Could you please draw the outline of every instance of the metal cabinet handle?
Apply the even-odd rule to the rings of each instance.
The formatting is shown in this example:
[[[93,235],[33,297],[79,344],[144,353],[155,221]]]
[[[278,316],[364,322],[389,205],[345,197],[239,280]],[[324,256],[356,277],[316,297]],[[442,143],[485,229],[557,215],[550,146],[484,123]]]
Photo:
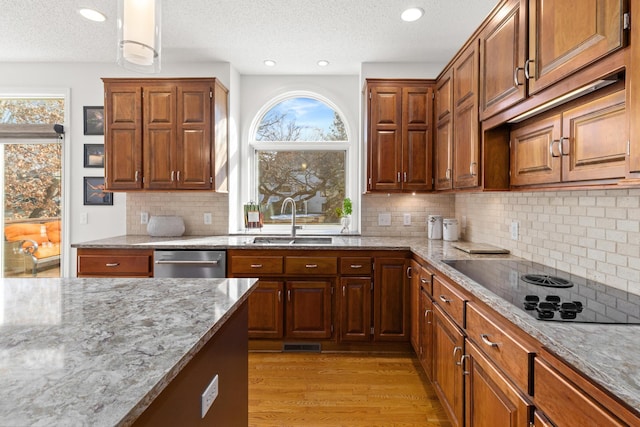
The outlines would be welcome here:
[[[424,313],[424,317],[427,324],[431,324],[432,323],[430,319],[429,321],[429,317],[428,315],[433,313],[433,311],[429,309],[426,309]]]
[[[355,269],[359,269],[363,267],[363,265],[359,264],[352,264],[351,263],[350,268]]]
[[[451,178],[451,168],[447,168],[445,174],[445,176],[446,180],[450,180]]]
[[[516,67],[514,71],[513,77],[514,81],[514,85],[517,86],[523,85],[523,83],[520,83],[518,77],[518,73],[520,70],[524,70],[524,68],[522,67]]]
[[[408,268],[407,266],[406,273],[406,277],[410,279],[412,278],[412,276],[413,270],[411,266],[409,266]]]
[[[406,184],[407,180],[407,174],[405,171],[403,174],[403,182],[405,182]]]
[[[343,286],[342,289],[343,297],[347,296],[346,295],[346,286]]]
[[[569,138],[567,137],[562,137],[559,142],[559,146],[561,155],[564,156],[568,156],[570,153],[570,151],[565,151],[565,146],[569,144],[566,144],[564,143],[569,141]]]
[[[453,349],[453,358],[455,362],[456,365],[459,366],[461,365],[461,361],[458,361],[457,354],[458,352],[462,352],[462,347],[458,346],[455,346]]]
[[[278,290],[278,302],[281,302],[282,300],[282,291],[280,290]]]
[[[463,354],[461,357],[460,361],[460,365],[461,365],[463,370],[462,374],[465,375],[469,375],[470,373],[469,371],[465,369],[465,360],[469,359],[470,357],[469,355]]]
[[[291,299],[291,290],[288,290],[287,293],[287,301],[289,301],[290,303]]]
[[[489,339],[489,335],[487,334],[481,334],[480,337],[483,343],[490,347],[495,348],[499,347],[499,343],[493,342]]]
[[[261,268],[264,266],[261,264],[251,264],[250,267],[253,268]]]
[[[106,263],[105,266],[108,267],[117,267],[121,264],[116,262],[117,263]]]
[[[534,60],[528,59],[525,61],[524,68],[524,75],[526,80],[528,80],[532,78],[529,70],[530,68],[530,64],[535,62]]]
[[[472,162],[469,169],[470,171],[470,175],[472,176],[476,176],[477,174],[477,172],[473,172],[476,170],[477,166],[477,162]]]
[[[554,144],[560,144],[560,141],[558,140],[552,140],[550,143],[549,147],[550,155],[555,158],[560,157],[560,154],[556,154],[554,150]]]
[[[397,181],[398,183],[401,182],[401,173],[399,172],[397,172]]]
[[[177,171],[177,181],[180,182],[180,171]]]
[[[429,282],[429,280],[425,278],[421,278],[420,280],[422,284],[428,284]]]
[[[171,182],[174,182],[175,171],[171,171],[171,179],[170,177]]]
[[[316,264],[306,264],[305,267],[308,268],[316,268],[319,266]]]
[[[448,304],[452,302],[452,300],[451,299],[447,299],[446,296],[442,295],[440,295],[439,298],[441,301]]]
[[[139,171],[136,170],[135,173],[135,182],[138,182],[139,178]]]

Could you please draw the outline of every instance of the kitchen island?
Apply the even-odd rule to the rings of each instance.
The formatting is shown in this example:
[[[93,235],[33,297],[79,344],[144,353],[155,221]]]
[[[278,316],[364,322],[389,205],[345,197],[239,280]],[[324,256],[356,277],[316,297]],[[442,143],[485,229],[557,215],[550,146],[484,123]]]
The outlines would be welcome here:
[[[252,243],[253,236],[244,235],[232,236],[186,236],[175,238],[152,238],[148,236],[133,235],[115,237],[71,245],[78,248],[138,249],[142,248],[163,249],[227,249],[242,250],[269,249],[328,250],[410,250],[414,256],[427,262],[445,275],[479,301],[499,312],[501,316],[540,342],[542,346],[568,363],[616,399],[622,402],[636,414],[640,414],[640,354],[637,350],[640,346],[640,325],[584,324],[568,324],[539,321],[450,266],[445,260],[496,259],[520,259],[511,255],[471,255],[454,248],[451,242],[421,238],[365,237],[353,236],[332,236],[332,245],[260,245]]]
[[[203,372],[203,366],[220,376],[220,389],[218,399],[209,411],[208,418],[223,416],[217,407],[229,400],[237,401],[246,408],[247,372],[246,299],[256,285],[256,279],[3,279],[0,286],[0,426],[65,426],[80,425],[103,426],[124,426],[153,420],[159,406],[170,406],[175,395],[188,396],[176,383],[194,388],[190,402],[179,410],[194,412],[179,415],[200,419],[200,395],[214,376],[209,372]],[[237,365],[228,373],[229,359],[237,359]],[[165,405],[153,405],[160,400]]]

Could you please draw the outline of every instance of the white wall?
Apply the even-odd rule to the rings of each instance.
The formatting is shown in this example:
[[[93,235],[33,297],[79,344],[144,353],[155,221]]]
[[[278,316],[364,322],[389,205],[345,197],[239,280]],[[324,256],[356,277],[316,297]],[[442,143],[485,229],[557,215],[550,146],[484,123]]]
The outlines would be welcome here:
[[[83,136],[83,106],[98,106],[104,104],[103,86],[100,77],[217,77],[234,93],[230,85],[236,78],[228,63],[163,64],[163,71],[157,75],[145,75],[133,73],[118,67],[115,63],[3,63],[0,67],[0,92],[5,88],[15,93],[16,89],[27,91],[40,91],[47,88],[70,90],[66,113],[71,115],[66,117],[65,142],[70,151],[70,164],[63,166],[69,169],[69,181],[64,188],[69,193],[62,196],[69,198],[69,212],[64,213],[68,222],[64,225],[70,229],[68,244],[126,234],[126,196],[123,192],[114,194],[114,206],[83,206],[83,176],[102,176],[103,169],[84,169],[83,164],[83,144],[88,143],[103,143],[103,136]],[[65,261],[71,276],[75,270],[75,258],[72,253]],[[88,224],[84,225],[80,224],[80,216],[83,212],[88,215]]]

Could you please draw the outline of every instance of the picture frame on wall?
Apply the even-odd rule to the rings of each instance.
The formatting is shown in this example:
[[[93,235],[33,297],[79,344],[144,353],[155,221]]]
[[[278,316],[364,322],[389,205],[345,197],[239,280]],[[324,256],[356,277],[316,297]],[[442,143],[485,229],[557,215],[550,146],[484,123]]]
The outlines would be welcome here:
[[[104,144],[84,144],[84,168],[104,168]]]
[[[84,193],[84,205],[113,205],[113,193],[104,191],[105,184],[104,177],[84,177],[83,191]]]
[[[83,106],[84,128],[84,135],[104,135],[104,106]]]

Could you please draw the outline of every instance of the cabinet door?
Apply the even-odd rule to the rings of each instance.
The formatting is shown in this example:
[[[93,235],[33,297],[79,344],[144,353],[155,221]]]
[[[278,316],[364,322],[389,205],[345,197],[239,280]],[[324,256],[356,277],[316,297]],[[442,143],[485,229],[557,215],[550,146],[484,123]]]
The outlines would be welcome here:
[[[435,99],[435,114],[436,126],[434,146],[434,186],[436,190],[446,190],[452,188],[453,131],[452,127],[453,109],[453,92],[452,69],[450,69],[436,82]]]
[[[211,189],[211,103],[212,86],[207,83],[185,83],[178,86],[177,93],[178,103],[177,107],[176,174],[177,187],[184,189]]]
[[[532,78],[529,82],[529,93],[535,93],[595,61],[624,46],[623,25],[624,0],[597,0],[581,1],[578,8],[575,0],[529,0],[529,57],[532,61]]]
[[[626,172],[628,133],[627,119],[625,105],[625,91],[619,91],[563,112],[562,140],[563,181],[570,181],[615,178],[621,178],[625,176]]]
[[[428,378],[432,380],[433,378],[434,354],[434,341],[433,337],[434,327],[434,323],[433,302],[425,290],[420,292],[420,311],[421,317],[419,322],[420,344],[421,349],[419,357],[420,362]]]
[[[560,155],[561,115],[559,114],[526,124],[513,130],[510,137],[511,145],[511,184],[515,186],[560,182],[562,165]]]
[[[474,344],[467,340],[465,344],[467,357],[464,362],[466,403],[465,408],[466,425],[476,427],[515,427],[528,425],[533,407],[524,394],[507,379],[478,349]]]
[[[248,317],[248,329],[250,338],[282,338],[283,334],[283,301],[284,283],[279,281],[268,281],[260,280],[257,288],[251,294],[248,299],[249,314]]]
[[[402,93],[402,189],[409,191],[426,191],[432,189],[432,131],[431,127],[432,115],[433,92],[432,88],[422,87],[404,87]]]
[[[412,346],[419,358],[421,354],[420,335],[420,325],[422,317],[420,310],[420,275],[421,265],[412,259],[410,269],[410,310],[411,326],[410,339]]]
[[[376,258],[374,264],[375,277],[374,282],[374,341],[408,341],[410,332],[408,299],[409,295],[409,287],[406,282],[406,258]]]
[[[375,86],[371,88],[369,104],[371,121],[370,126],[370,145],[369,149],[370,159],[370,178],[369,189],[386,191],[402,189],[400,178],[402,163],[402,138],[401,131],[402,89],[397,86]]]
[[[505,109],[526,97],[526,80],[524,74],[526,39],[527,33],[526,20],[527,0],[512,0],[500,8],[499,12],[487,26],[480,35],[480,85],[481,91],[480,104],[481,118],[485,119]]]
[[[453,69],[453,104],[454,108],[453,119],[453,188],[464,188],[475,187],[479,185],[479,132],[478,109],[478,56],[477,41],[468,47],[454,64]]]
[[[339,297],[340,341],[370,341],[371,317],[371,284],[372,282],[370,277],[342,277],[340,285]]]
[[[314,281],[286,281],[286,318],[285,323],[287,338],[312,338],[319,339],[330,338],[332,334],[332,282],[328,280],[318,280]]]
[[[142,154],[142,89],[140,85],[130,84],[105,83],[105,189],[110,190],[132,190],[141,189],[143,181]]]
[[[145,86],[143,90],[144,108],[143,120],[144,124],[143,130],[144,146],[144,162],[145,166],[144,181],[144,187],[150,189],[172,189],[176,187],[176,165],[174,160],[176,156],[176,86],[167,84],[155,86]]]
[[[434,331],[433,336],[434,356],[433,385],[452,425],[458,427],[463,426],[464,392],[463,386],[464,382],[461,361],[464,350],[464,336],[460,329],[456,326],[438,306],[434,304]]]

